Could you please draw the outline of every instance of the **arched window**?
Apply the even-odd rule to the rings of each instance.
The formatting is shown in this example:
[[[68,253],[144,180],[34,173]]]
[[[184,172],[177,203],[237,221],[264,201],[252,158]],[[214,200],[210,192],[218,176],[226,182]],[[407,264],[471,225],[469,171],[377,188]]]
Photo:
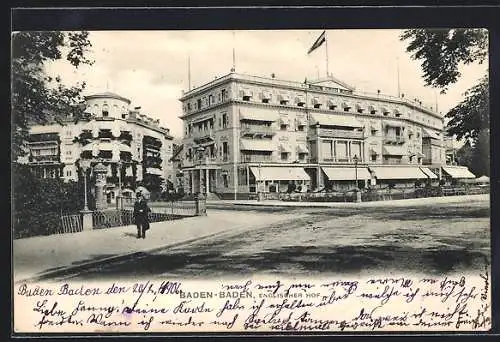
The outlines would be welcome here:
[[[102,116],[104,117],[108,117],[109,115],[109,108],[107,104],[104,104],[102,108]]]

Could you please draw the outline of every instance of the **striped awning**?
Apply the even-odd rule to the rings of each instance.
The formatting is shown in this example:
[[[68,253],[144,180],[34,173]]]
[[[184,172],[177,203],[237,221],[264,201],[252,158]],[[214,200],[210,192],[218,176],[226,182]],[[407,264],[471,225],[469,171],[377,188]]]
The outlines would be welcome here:
[[[240,149],[242,150],[257,151],[271,151],[275,150],[275,147],[267,140],[263,140],[257,139],[253,140],[243,139],[240,142]]]
[[[304,144],[298,144],[297,149],[298,153],[300,154],[302,154],[300,153],[305,154],[309,153],[309,151],[306,145]]]
[[[311,179],[310,178],[303,168],[295,167],[250,167],[250,169],[257,181],[277,181],[284,180],[282,181],[291,180],[303,180],[307,181]]]
[[[283,153],[291,153],[292,149],[290,145],[283,143],[281,143],[280,146],[280,152]]]
[[[429,168],[421,167],[420,169],[431,179],[436,179],[439,177],[433,173]]]
[[[426,179],[429,177],[418,167],[413,167],[407,166],[403,167],[397,166],[376,166],[368,168],[374,172],[376,178],[379,179]]]
[[[311,119],[312,119],[314,123],[319,123],[320,125],[329,126],[347,127],[362,128],[364,125],[352,116],[343,116],[327,114],[322,114],[316,113],[311,115]]]
[[[434,132],[425,128],[422,128],[422,137],[425,138],[429,138],[433,139],[440,140],[440,138],[437,133]]]
[[[240,116],[240,120],[262,121],[267,122],[273,122],[278,120],[279,116],[279,114],[275,111],[271,110],[259,109],[241,109],[239,110]]]
[[[468,168],[464,166],[457,166],[453,167],[442,167],[443,171],[450,176],[457,179],[465,178],[469,179],[476,178],[476,176],[468,170]]]
[[[342,167],[344,168],[336,167],[322,167],[323,172],[325,173],[329,180],[356,180],[356,171],[357,173],[357,179],[370,179],[371,177],[369,170],[365,167],[357,167],[359,168],[351,167]]]

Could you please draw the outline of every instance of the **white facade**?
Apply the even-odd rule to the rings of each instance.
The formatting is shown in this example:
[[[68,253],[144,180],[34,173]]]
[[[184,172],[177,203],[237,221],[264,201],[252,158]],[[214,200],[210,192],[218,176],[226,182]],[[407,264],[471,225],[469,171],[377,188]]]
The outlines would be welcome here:
[[[108,187],[116,190],[119,181],[123,181],[122,187],[127,185],[127,181],[139,182],[144,181],[149,175],[160,178],[163,184],[173,173],[173,165],[170,160],[172,156],[172,137],[167,129],[159,126],[159,120],[155,120],[141,113],[138,108],[130,109],[130,100],[113,93],[107,92],[86,97],[86,112],[92,115],[90,120],[81,120],[77,122],[69,118],[65,124],[39,125],[30,127],[29,157],[27,161],[41,177],[60,177],[67,181],[78,181],[79,164],[82,159],[90,159],[93,165],[101,161],[108,169]],[[120,177],[118,174],[121,167]]]

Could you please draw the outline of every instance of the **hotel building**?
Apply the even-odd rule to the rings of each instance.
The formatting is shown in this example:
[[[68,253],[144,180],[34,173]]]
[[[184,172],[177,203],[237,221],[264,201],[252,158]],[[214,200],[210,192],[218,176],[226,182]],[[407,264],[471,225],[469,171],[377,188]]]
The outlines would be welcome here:
[[[157,185],[164,186],[167,179],[174,177],[171,158],[173,153],[172,142],[173,138],[167,128],[160,127],[159,120],[155,120],[140,112],[140,107],[130,108],[131,100],[110,92],[85,96],[85,111],[90,119],[77,121],[70,117],[62,124],[38,125],[31,126],[28,145],[29,153],[24,160],[40,178],[62,178],[66,181],[78,181],[80,162],[84,159],[90,160],[92,166],[101,163],[108,169],[106,191],[109,202],[114,202],[121,182],[123,188],[134,189],[140,181],[148,188]]]
[[[286,191],[291,183],[302,191],[328,189],[341,191],[351,189],[357,184],[360,188],[413,186],[417,183],[438,182],[442,175],[446,159],[443,142],[444,118],[431,108],[426,108],[418,101],[400,97],[363,93],[331,76],[314,81],[301,83],[232,73],[183,93],[181,98],[184,133],[183,146],[179,150],[182,154],[184,185],[186,193],[202,191],[208,194],[214,193],[223,198],[246,198],[257,191],[278,192]],[[456,167],[455,177],[473,177],[467,169]]]

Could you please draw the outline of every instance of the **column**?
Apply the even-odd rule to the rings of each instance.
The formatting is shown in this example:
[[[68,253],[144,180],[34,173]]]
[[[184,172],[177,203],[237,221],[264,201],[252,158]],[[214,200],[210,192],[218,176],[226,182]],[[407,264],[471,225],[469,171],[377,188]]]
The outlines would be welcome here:
[[[336,161],[337,163],[337,139],[333,139],[332,142],[332,155],[333,153],[332,157],[335,163]]]
[[[209,176],[209,170],[207,167],[205,174],[205,179],[206,185],[205,185],[206,187],[205,192],[208,194],[210,192],[210,188],[209,185],[210,187]]]
[[[350,163],[352,162],[351,147],[351,141],[348,141],[348,162]]]
[[[199,183],[198,192],[200,193],[204,193],[202,178],[203,173],[203,169],[200,168],[199,171]]]

